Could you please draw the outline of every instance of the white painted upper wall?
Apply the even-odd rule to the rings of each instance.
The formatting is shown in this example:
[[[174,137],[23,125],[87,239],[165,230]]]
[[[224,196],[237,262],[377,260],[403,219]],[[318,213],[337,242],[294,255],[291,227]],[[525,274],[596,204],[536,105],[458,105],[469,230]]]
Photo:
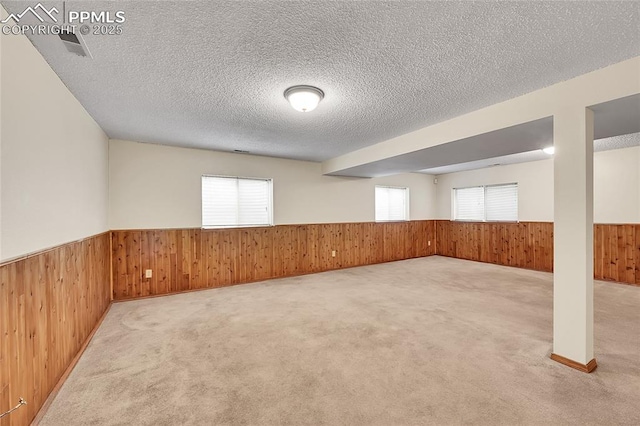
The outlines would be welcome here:
[[[437,176],[436,216],[440,219],[452,219],[452,194],[454,188],[517,182],[519,186],[519,221],[553,221],[554,211],[554,188],[553,159],[494,167],[454,173]],[[640,146],[594,153],[594,223],[640,223]]]
[[[453,188],[518,182],[519,201],[518,210],[520,221],[553,221],[553,202],[554,198],[553,187],[553,160],[540,161],[493,167],[475,170],[446,174],[437,176],[436,216],[440,219],[453,219],[452,215],[453,207],[452,202]]]
[[[0,259],[5,260],[103,232],[108,229],[108,138],[66,87],[27,38],[23,36],[1,35],[1,141],[2,155],[0,161]],[[3,18],[7,13],[0,7]]]
[[[594,223],[640,223],[640,147],[622,149],[594,153]]]
[[[363,179],[322,176],[321,164],[316,163],[115,141],[111,142],[25,37],[1,35],[0,48],[0,124],[0,261],[102,232],[108,229],[200,227],[200,178],[203,173],[274,178],[274,219],[276,224],[374,221],[374,188],[375,184],[407,186],[411,189],[411,219],[450,218],[451,187],[517,181],[520,185],[520,220],[553,220],[553,172],[551,160],[440,176],[440,182],[436,187],[430,175],[407,174],[371,179]],[[636,59],[519,98],[514,102],[508,101],[359,152],[348,154],[343,160],[360,162],[421,148],[426,140],[431,145],[542,116],[549,99],[570,100],[586,86],[592,87],[588,99],[608,100],[637,90],[640,59]],[[640,148],[595,154],[595,222],[640,222]],[[526,104],[535,105],[525,115],[517,117],[502,113]],[[587,102],[586,95],[579,95],[580,102]],[[491,117],[507,117],[493,122]]]
[[[274,204],[274,224],[300,224],[374,221],[374,188],[376,184],[410,187],[410,220],[430,219],[434,217],[435,186],[433,182],[433,176],[414,173],[371,179],[332,177],[322,175],[319,163],[138,143],[129,141],[111,140],[109,144],[110,205],[109,216],[111,229],[176,228],[201,227],[201,175],[207,174],[267,178],[273,178]]]

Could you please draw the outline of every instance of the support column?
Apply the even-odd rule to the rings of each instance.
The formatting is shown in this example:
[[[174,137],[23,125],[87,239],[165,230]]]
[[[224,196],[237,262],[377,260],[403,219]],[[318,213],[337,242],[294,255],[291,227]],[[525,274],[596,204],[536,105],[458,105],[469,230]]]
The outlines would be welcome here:
[[[594,356],[593,277],[593,137],[594,115],[592,110],[585,108],[575,108],[562,111],[554,116],[553,124],[555,153],[554,158],[554,269],[553,352],[550,358],[584,372],[592,372],[597,366]]]

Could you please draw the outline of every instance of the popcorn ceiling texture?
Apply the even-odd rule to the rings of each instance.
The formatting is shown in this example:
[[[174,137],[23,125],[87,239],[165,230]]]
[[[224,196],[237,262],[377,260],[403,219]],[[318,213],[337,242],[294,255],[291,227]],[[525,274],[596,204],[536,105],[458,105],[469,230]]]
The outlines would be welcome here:
[[[32,41],[68,87],[111,138],[222,150],[246,149],[254,154],[321,161],[541,88],[626,59],[640,55],[640,3],[636,2],[283,2],[213,2],[201,1],[179,2],[67,2],[67,9],[126,11],[122,36],[87,35],[85,39],[94,59],[80,58],[69,53],[55,37],[32,37]],[[282,96],[285,89],[298,83],[319,86],[327,95],[316,110],[306,115],[293,110]],[[25,3],[3,2],[10,12],[23,8]]]
[[[601,139],[594,141],[594,151],[598,152],[611,150],[625,148],[636,146],[640,146],[640,133],[634,133],[630,134],[607,138]]]

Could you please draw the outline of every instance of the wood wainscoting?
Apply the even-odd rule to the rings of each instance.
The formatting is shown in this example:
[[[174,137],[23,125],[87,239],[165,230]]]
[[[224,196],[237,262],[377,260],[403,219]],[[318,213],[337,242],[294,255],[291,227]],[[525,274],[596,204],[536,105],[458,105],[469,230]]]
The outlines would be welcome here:
[[[20,396],[26,400],[27,404],[0,420],[0,426],[26,425],[31,422],[83,347],[110,304],[110,238],[108,232],[0,264],[0,413],[18,404]]]
[[[436,225],[436,231],[437,239],[436,254],[440,255],[501,265],[518,267],[551,272],[553,267],[553,222],[491,223],[485,222],[458,222],[446,220],[437,220]]]
[[[595,224],[594,229],[594,275],[596,279],[614,281],[623,283],[640,285],[640,224]]]
[[[441,255],[502,265],[519,267],[549,272],[553,272],[553,222],[494,223],[476,222],[458,222],[439,219],[436,223],[436,254]],[[640,224],[595,224],[594,229],[594,278],[602,280],[609,280],[623,283],[640,285]]]
[[[434,220],[391,223],[352,223],[297,225],[282,225],[270,227],[224,229],[132,230],[112,230],[113,264],[113,299],[120,300],[237,284],[370,264],[427,256],[435,253],[435,239]],[[145,272],[150,268],[153,277],[145,278]]]

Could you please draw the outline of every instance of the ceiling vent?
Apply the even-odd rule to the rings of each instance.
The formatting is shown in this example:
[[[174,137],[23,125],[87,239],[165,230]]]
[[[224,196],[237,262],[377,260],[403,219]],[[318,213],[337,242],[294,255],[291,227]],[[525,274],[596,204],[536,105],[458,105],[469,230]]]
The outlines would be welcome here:
[[[66,30],[61,30],[59,36],[67,50],[72,53],[82,57],[87,57],[92,58],[83,40],[80,35],[76,35],[74,32],[64,29]]]

